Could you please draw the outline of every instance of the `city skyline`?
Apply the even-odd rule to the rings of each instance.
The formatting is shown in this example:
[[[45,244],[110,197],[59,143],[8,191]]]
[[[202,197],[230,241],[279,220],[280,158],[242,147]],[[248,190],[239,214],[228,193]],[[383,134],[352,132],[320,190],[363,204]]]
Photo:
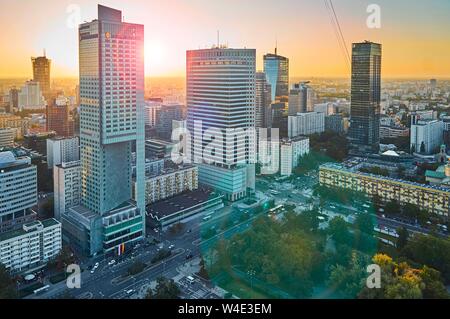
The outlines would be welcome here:
[[[192,49],[208,48],[217,43],[217,31],[220,30],[220,43],[235,47],[255,48],[257,52],[257,70],[263,70],[262,56],[267,53],[273,53],[277,42],[278,53],[290,59],[291,77],[350,77],[350,70],[341,51],[325,6],[319,1],[284,1],[276,5],[267,1],[259,2],[257,8],[253,4],[239,3],[241,9],[234,13],[232,3],[207,3],[201,0],[186,1],[174,0],[163,3],[136,1],[124,5],[116,1],[102,1],[104,5],[122,8],[126,12],[125,21],[138,21],[146,26],[145,47],[145,77],[184,77],[185,51]],[[381,11],[381,29],[371,29],[366,26],[368,1],[361,1],[356,4],[347,0],[334,4],[349,52],[352,43],[367,40],[383,44],[384,50],[383,78],[444,78],[450,76],[450,63],[444,54],[450,49],[450,44],[442,39],[448,38],[450,24],[444,15],[450,7],[447,1],[435,0],[427,3],[399,1],[393,3],[378,1]],[[45,6],[35,1],[12,2],[6,1],[0,17],[3,25],[16,24],[11,32],[2,32],[0,40],[4,43],[13,43],[0,52],[0,78],[32,77],[29,62],[30,56],[40,56],[45,48],[47,55],[52,60],[53,78],[78,76],[77,22],[90,21],[95,15],[90,5],[84,0],[75,5],[68,1],[47,1]],[[13,20],[15,15],[7,15],[3,13],[22,11],[20,20]],[[422,15],[424,9],[428,9],[429,15]],[[19,38],[23,41],[13,41]]]

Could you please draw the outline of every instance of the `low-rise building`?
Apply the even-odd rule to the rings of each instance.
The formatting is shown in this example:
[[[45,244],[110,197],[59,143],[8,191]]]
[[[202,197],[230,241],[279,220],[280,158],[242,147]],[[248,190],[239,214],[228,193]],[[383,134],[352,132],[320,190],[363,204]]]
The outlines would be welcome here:
[[[398,179],[361,172],[358,170],[346,167],[344,165],[332,163],[327,163],[320,166],[319,175],[319,183],[324,186],[341,188],[363,193],[371,197],[378,196],[383,202],[396,201],[402,204],[413,204],[431,213],[439,215],[445,218],[449,218],[450,198],[450,188],[431,185],[421,184],[404,180]]]
[[[281,141],[280,146],[280,175],[285,176],[290,176],[293,170],[298,164],[300,157],[308,153],[309,153],[309,137],[297,137],[292,139],[285,139]]]
[[[288,137],[291,138],[296,137],[302,135],[309,135],[317,133],[321,133],[325,131],[325,113],[311,112],[305,113],[297,113],[296,115],[288,117]]]
[[[13,128],[0,128],[0,148],[3,147],[11,147],[14,143],[14,141],[16,134],[17,129]]]
[[[62,237],[61,224],[53,218],[42,221],[34,221],[29,223],[23,224],[21,229],[11,231],[0,234],[0,263],[2,264],[13,273],[27,271],[31,271],[45,266],[47,262],[56,257],[62,248]]]

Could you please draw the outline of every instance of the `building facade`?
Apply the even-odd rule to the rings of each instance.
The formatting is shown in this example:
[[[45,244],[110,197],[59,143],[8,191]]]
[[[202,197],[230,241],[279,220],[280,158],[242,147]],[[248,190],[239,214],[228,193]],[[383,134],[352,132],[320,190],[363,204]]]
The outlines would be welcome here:
[[[264,55],[263,59],[264,67],[264,72],[266,76],[267,81],[271,88],[271,101],[273,102],[278,101],[287,102],[289,94],[289,59],[285,57],[281,56],[277,54],[277,49],[275,49],[275,54],[269,53]]]
[[[33,81],[38,82],[43,96],[48,103],[50,98],[51,93],[50,84],[51,60],[46,58],[45,53],[44,56],[38,57],[31,57],[33,73]]]
[[[437,120],[423,120],[417,119],[413,117],[411,125],[410,148],[413,152],[425,154],[434,154],[438,152],[440,146],[443,142],[444,134],[444,122]]]
[[[0,233],[6,231],[11,230],[22,224],[35,218],[35,214],[30,209],[37,204],[37,171],[36,166],[32,165],[30,157],[24,157],[16,158],[14,154],[9,152],[0,152]]]
[[[36,81],[31,80],[26,82],[18,94],[18,108],[20,111],[25,110],[32,110],[45,109],[46,103],[41,90],[40,83]]]
[[[51,169],[56,165],[66,162],[79,161],[80,157],[79,142],[79,138],[77,137],[66,138],[58,137],[47,139],[47,160],[48,168]]]
[[[13,128],[0,128],[0,148],[3,147],[8,147],[13,145],[14,144],[14,140],[16,136],[17,133],[16,132],[17,129]]]
[[[281,141],[280,146],[280,176],[290,176],[292,173],[294,168],[298,166],[299,159],[304,155],[309,153],[309,138],[305,137],[298,137],[291,139],[285,139]]]
[[[403,180],[369,174],[349,169],[339,164],[329,163],[320,166],[319,175],[319,183],[324,186],[341,188],[363,193],[371,197],[377,196],[386,203],[393,200],[403,204],[413,204],[431,213],[439,215],[447,219],[449,217],[450,199],[450,188],[420,184]]]
[[[63,162],[60,164],[55,164],[53,172],[54,190],[54,215],[57,220],[61,220],[61,215],[67,213],[70,208],[81,204],[81,168],[80,161],[74,161],[72,162]]]

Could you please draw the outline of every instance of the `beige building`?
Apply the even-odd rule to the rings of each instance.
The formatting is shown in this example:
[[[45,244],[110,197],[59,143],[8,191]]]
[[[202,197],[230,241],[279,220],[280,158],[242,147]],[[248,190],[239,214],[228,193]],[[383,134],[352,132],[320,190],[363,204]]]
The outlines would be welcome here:
[[[177,169],[171,169],[163,171],[161,174],[149,176],[146,176],[145,183],[145,201],[146,205],[156,202],[160,200],[174,196],[188,190],[192,191],[198,188],[198,167],[189,165],[190,166],[184,166]]]
[[[383,202],[397,201],[401,204],[413,204],[429,212],[448,218],[449,214],[450,192],[450,188],[422,184],[381,176],[369,174],[347,168],[339,164],[327,163],[320,166],[319,177],[320,184],[325,186],[342,188],[364,193],[371,197],[378,195]]]
[[[6,113],[2,114],[0,114],[0,129],[5,128],[16,128],[16,139],[22,139],[24,135],[26,135],[28,131],[28,125],[29,121],[18,116]]]

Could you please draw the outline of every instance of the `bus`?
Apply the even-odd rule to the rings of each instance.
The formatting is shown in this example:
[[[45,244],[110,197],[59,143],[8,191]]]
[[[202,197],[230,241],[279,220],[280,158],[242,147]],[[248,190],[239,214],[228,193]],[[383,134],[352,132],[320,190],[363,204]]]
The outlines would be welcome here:
[[[49,285],[46,285],[42,287],[34,290],[33,293],[35,294],[39,294],[39,293],[47,291],[50,287]]]
[[[283,205],[279,204],[281,205],[275,206],[277,207],[272,208],[269,210],[269,214],[275,214],[279,212],[279,211],[283,209]]]

